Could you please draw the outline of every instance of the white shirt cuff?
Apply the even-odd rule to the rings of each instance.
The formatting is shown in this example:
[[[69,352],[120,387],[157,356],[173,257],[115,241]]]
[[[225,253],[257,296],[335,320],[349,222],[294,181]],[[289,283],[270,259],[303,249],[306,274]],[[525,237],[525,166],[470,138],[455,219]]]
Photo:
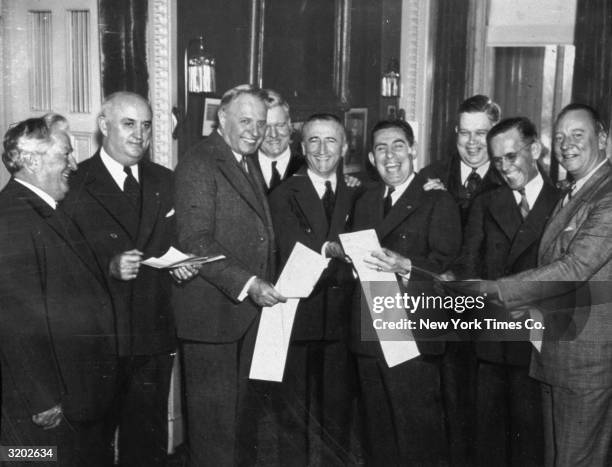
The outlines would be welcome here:
[[[248,290],[253,281],[256,279],[256,276],[252,276],[246,283],[242,290],[237,298],[239,302],[241,302],[246,298],[248,294]]]
[[[326,257],[326,253],[325,255],[327,245],[331,242],[327,241],[323,244],[321,251],[321,255],[325,258]]]

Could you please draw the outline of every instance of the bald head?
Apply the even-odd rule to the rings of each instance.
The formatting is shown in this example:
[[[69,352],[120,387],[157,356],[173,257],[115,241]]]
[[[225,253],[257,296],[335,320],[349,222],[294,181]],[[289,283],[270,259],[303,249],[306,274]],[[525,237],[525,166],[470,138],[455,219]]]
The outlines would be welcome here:
[[[125,166],[130,166],[138,163],[149,148],[152,129],[152,113],[148,101],[138,94],[127,92],[116,92],[106,98],[102,105],[102,110],[98,119],[99,128],[103,136],[102,145],[105,151],[115,160]]]

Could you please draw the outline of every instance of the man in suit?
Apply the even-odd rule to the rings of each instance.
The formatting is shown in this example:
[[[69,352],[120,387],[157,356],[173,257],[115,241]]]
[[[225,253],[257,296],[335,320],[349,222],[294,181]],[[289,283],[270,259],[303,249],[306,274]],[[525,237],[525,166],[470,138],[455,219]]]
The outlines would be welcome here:
[[[296,173],[305,163],[304,158],[291,150],[290,146],[292,130],[289,105],[278,93],[272,90],[266,90],[267,122],[264,138],[254,160],[254,165],[261,175],[265,183],[266,190],[268,194],[273,190],[284,180]]]
[[[474,95],[462,102],[458,109],[456,132],[456,152],[446,159],[432,163],[419,172],[429,181],[425,185],[425,189],[447,189],[459,206],[463,228],[465,228],[471,203],[478,194],[503,185],[503,181],[490,162],[487,150],[486,137],[489,130],[500,120],[501,113],[500,106],[484,95]],[[475,393],[476,359],[471,342],[449,342],[445,356],[444,369],[446,385],[445,402],[449,412],[451,443],[453,461],[458,465],[471,463],[471,450],[475,442],[469,438],[473,426],[475,409],[473,395]],[[468,335],[462,335],[461,339],[469,339]]]
[[[556,206],[541,239],[538,254],[538,267],[491,282],[481,282],[479,289],[490,297],[498,296],[505,307],[510,309],[533,304],[576,288],[577,301],[573,314],[572,339],[549,335],[549,326],[564,310],[560,308],[547,309],[545,319],[546,329],[541,351],[532,355],[531,375],[542,382],[546,436],[546,465],[599,466],[610,465],[611,454],[612,428],[609,421],[612,417],[612,344],[610,340],[612,325],[610,314],[612,264],[612,167],[605,154],[607,135],[604,125],[595,110],[583,104],[570,104],[563,109],[557,118],[554,133],[554,148],[557,159],[575,180],[575,185]],[[591,305],[585,307],[580,299],[586,291]]]
[[[503,120],[493,127],[487,136],[492,162],[505,181],[503,186],[483,193],[475,198],[464,234],[464,240],[461,255],[451,268],[459,277],[494,279],[533,268],[537,265],[537,254],[540,238],[560,195],[547,177],[540,174],[537,163],[541,148],[535,125],[526,117],[516,117]],[[504,336],[494,331],[480,333],[475,348],[478,357],[475,449],[477,465],[543,465],[544,435],[540,388],[536,381],[529,377],[532,347],[525,321],[530,316],[525,316],[520,322],[523,329]],[[485,313],[481,310],[471,314],[467,319],[500,318],[503,312],[491,305]]]
[[[438,273],[445,271],[458,252],[461,244],[461,227],[458,209],[448,192],[441,190],[423,190],[425,179],[413,171],[413,159],[417,155],[412,128],[402,120],[378,122],[372,130],[372,150],[369,154],[369,161],[374,165],[382,180],[369,188],[356,202],[353,230],[375,228],[383,248],[382,252],[374,252],[370,265],[376,269],[395,273],[404,278],[410,273],[412,265]],[[441,400],[442,392],[441,364],[445,348],[445,342],[417,342],[421,356],[391,368],[386,365],[379,342],[368,342],[362,339],[360,319],[371,320],[369,313],[363,313],[359,300],[353,308],[351,348],[358,356],[359,377],[365,412],[366,451],[368,463],[372,465],[445,465],[449,463],[449,449],[445,419],[446,413]],[[413,271],[404,292],[416,296],[433,294],[431,281]]]
[[[176,345],[174,324],[170,302],[171,280],[169,272],[139,265],[143,258],[163,255],[172,244],[175,230],[171,171],[150,161],[145,157],[150,145],[152,123],[150,106],[144,98],[134,93],[118,92],[106,97],[97,123],[102,135],[102,145],[93,157],[82,162],[71,180],[71,192],[64,202],[64,208],[87,238],[106,273],[117,314],[117,331],[119,347],[121,379],[115,402],[115,414],[109,421],[109,441],[118,425],[120,462],[124,465],[164,465],[167,449],[167,405],[171,372]]]
[[[463,226],[467,221],[468,212],[472,201],[477,194],[492,188],[503,185],[499,175],[491,165],[488,156],[486,138],[488,131],[500,120],[501,114],[500,107],[488,97],[483,95],[475,95],[465,100],[459,107],[456,128],[455,126],[457,152],[446,160],[435,162],[421,170],[421,175],[430,180],[425,189],[444,188],[453,196],[460,208]]]
[[[300,301],[295,320],[278,404],[281,433],[280,437],[280,459],[291,460],[293,465],[311,465],[317,457],[325,465],[345,465],[349,463],[350,417],[355,379],[353,362],[349,355],[347,342],[350,300],[354,284],[351,270],[338,243],[338,234],[345,232],[358,189],[348,187],[342,175],[342,160],[347,151],[346,135],[341,122],[333,114],[314,114],[307,119],[302,130],[302,147],[308,164],[270,194],[270,207],[279,250],[280,266],[284,265],[297,242],[333,258],[309,297]],[[317,453],[309,458],[309,443]]]
[[[116,349],[114,313],[103,273],[81,233],[56,205],[68,192],[68,176],[76,167],[69,138],[65,132],[51,133],[43,118],[32,118],[19,123],[5,134],[3,160],[12,177],[0,194],[0,260],[2,264],[0,275],[0,349],[2,361],[2,430],[0,439],[2,445],[41,446],[57,446],[57,465],[105,465],[99,457],[103,437],[99,422],[110,409],[116,381]]]
[[[198,276],[177,292],[175,304],[178,335],[183,341],[183,349],[191,466],[210,465],[223,466],[255,462],[253,437],[259,415],[258,393],[248,380],[248,376],[261,307],[287,300],[268,282],[274,278],[275,240],[263,182],[250,157],[262,141],[266,126],[265,93],[249,85],[241,85],[224,93],[218,112],[219,128],[204,141],[190,149],[180,160],[176,170],[176,204],[179,246],[185,251],[201,256],[224,254],[225,259],[203,265]]]

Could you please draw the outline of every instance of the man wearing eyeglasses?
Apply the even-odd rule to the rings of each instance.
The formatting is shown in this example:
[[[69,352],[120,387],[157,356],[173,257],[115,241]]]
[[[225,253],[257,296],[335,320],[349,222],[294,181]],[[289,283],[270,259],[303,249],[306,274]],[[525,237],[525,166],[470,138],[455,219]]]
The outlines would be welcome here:
[[[488,97],[483,95],[476,95],[467,99],[459,106],[457,124],[455,128],[457,153],[446,160],[436,162],[426,167],[420,172],[429,182],[424,185],[424,189],[444,189],[448,190],[460,207],[463,225],[466,223],[469,208],[476,195],[489,189],[494,188],[502,184],[497,173],[491,165],[488,156],[486,139],[488,131],[500,120],[501,111],[499,106]]]
[[[539,242],[545,226],[560,195],[551,182],[540,174],[536,163],[542,149],[535,125],[524,116],[502,120],[488,132],[487,139],[492,164],[499,172],[506,184],[496,189],[485,192],[475,198],[464,233],[464,242],[461,255],[452,268],[459,277],[494,279],[536,267]],[[483,331],[477,337],[475,348],[478,361],[475,442],[475,465],[543,465],[543,419],[539,384],[528,376],[532,347],[528,341],[530,332],[524,328],[528,314],[519,319],[523,330],[501,335],[496,331]],[[479,310],[477,318],[481,321],[486,318],[499,318],[503,311],[498,307],[488,306],[485,313]]]
[[[281,182],[295,173],[304,165],[304,158],[291,150],[290,143],[292,130],[289,105],[278,93],[272,90],[267,90],[266,106],[268,107],[265,135],[258,152],[254,157],[255,167],[261,174],[268,194],[276,188]]]

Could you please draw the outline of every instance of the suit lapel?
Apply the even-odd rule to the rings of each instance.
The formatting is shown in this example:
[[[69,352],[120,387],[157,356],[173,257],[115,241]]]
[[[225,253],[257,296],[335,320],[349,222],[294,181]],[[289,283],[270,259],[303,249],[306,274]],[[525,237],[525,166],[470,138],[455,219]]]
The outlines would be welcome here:
[[[86,175],[85,188],[116,221],[124,230],[131,239],[135,241],[137,234],[139,221],[138,214],[126,199],[123,191],[119,188],[101,160],[99,153],[97,153],[93,156],[89,171]]]
[[[511,247],[507,261],[508,264],[513,264],[520,255],[528,248],[535,243],[539,242],[542,235],[543,227],[548,220],[551,214],[551,206],[555,203],[558,198],[557,190],[551,185],[545,182],[541,191],[527,217],[523,223],[520,230],[520,234],[517,234]]]
[[[299,212],[305,219],[306,223],[313,233],[319,242],[323,243],[326,237],[329,229],[323,205],[309,177],[304,173],[295,174],[296,180],[296,185],[293,191],[294,200]]]
[[[352,196],[351,190],[347,186],[342,175],[340,175],[337,180],[336,197],[334,208],[332,215],[329,231],[327,234],[327,240],[333,240],[337,238],[338,234],[343,233],[345,229],[347,218],[351,208]]]
[[[229,147],[217,133],[213,133],[210,137],[218,149],[215,151],[217,163],[219,170],[235,190],[259,216],[263,220],[267,222],[269,216],[266,216],[266,212],[261,200],[263,197],[258,196],[256,183],[250,179],[263,181],[263,179],[258,174],[256,169],[253,165],[253,158],[248,156],[247,161],[251,177],[247,176],[236,160],[235,156]]]
[[[405,191],[392,207],[385,218],[381,222],[377,230],[381,240],[387,236],[391,232],[408,217],[414,213],[422,205],[421,198],[423,195],[422,184],[419,177],[415,177]],[[382,216],[384,185],[379,194],[377,208]]]
[[[598,169],[566,206],[562,206],[562,199],[558,201],[550,221],[546,227],[542,237],[539,254],[540,259],[554,244],[556,239],[568,225],[570,220],[578,210],[590,197],[594,188],[598,186],[602,180],[610,176],[611,168],[610,162],[606,162],[603,166]]]
[[[522,222],[521,216],[512,191],[509,187],[505,186],[501,191],[500,196],[493,198],[490,208],[490,213],[492,217],[506,236],[509,242],[512,242]]]
[[[161,205],[160,196],[160,182],[151,168],[151,162],[144,160],[140,162],[140,183],[142,187],[142,208],[136,242],[136,248],[143,249],[154,230],[154,227],[158,219]]]
[[[302,167],[304,163],[304,159],[296,153],[291,152],[290,158],[285,172],[282,177],[282,181],[290,177],[298,171]]]
[[[16,192],[16,196],[29,205],[49,226],[59,236],[64,240],[69,247],[77,256],[87,269],[91,271],[102,286],[106,287],[106,283],[94,254],[90,249],[84,237],[67,215],[60,211],[54,210],[41,199],[33,192],[12,179],[9,183],[14,184],[14,188]]]

